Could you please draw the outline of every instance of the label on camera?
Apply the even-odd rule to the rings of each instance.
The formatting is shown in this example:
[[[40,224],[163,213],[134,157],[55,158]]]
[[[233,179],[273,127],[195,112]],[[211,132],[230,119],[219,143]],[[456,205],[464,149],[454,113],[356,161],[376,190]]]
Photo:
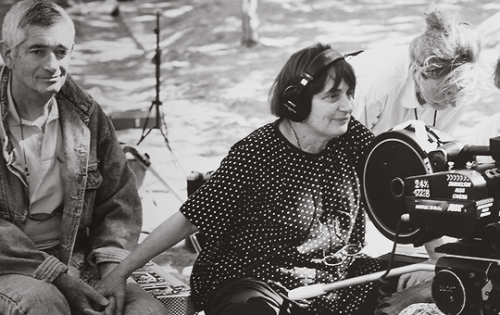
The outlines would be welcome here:
[[[419,211],[445,212],[450,212],[460,214],[466,214],[470,212],[474,208],[474,203],[470,201],[441,200],[427,199],[413,199],[412,201],[414,210]]]

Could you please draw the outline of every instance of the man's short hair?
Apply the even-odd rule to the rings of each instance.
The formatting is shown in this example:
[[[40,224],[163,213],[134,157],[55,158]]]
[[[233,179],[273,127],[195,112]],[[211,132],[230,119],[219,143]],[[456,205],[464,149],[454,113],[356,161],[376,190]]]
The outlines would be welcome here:
[[[13,48],[20,44],[24,40],[26,28],[30,26],[36,26],[48,28],[62,21],[68,23],[74,30],[75,28],[71,18],[63,8],[49,0],[24,0],[15,4],[7,13],[4,20],[2,32],[2,39],[9,47]]]

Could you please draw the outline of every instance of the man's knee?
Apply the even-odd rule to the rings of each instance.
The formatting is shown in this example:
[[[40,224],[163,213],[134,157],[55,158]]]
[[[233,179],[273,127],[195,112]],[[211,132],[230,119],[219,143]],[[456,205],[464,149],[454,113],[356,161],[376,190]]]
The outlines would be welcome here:
[[[15,315],[20,314],[33,315],[62,314],[66,315],[70,313],[69,305],[60,291],[52,284],[29,277],[18,275],[6,275],[0,277],[0,314],[4,315]]]
[[[126,290],[126,297],[124,309],[124,315],[133,315],[137,314],[152,315],[168,315],[166,308],[155,298],[150,294],[143,290],[139,285],[135,284],[128,284]]]

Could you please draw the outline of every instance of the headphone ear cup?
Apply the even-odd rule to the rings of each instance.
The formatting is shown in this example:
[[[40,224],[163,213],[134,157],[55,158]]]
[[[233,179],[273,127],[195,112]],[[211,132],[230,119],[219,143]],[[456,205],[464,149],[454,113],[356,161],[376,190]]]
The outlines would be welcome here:
[[[305,120],[308,116],[311,110],[311,101],[308,96],[300,92],[302,90],[295,85],[291,85],[285,89],[282,95],[282,100],[284,111],[284,116],[290,120],[299,122]]]

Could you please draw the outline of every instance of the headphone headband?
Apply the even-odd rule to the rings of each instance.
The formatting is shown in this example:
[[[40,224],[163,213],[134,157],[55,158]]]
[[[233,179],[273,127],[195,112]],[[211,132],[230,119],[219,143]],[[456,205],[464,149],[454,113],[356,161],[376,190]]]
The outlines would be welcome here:
[[[307,67],[305,71],[301,74],[300,81],[288,86],[284,91],[282,97],[286,117],[295,121],[302,121],[309,115],[311,108],[311,100],[302,93],[307,84],[313,80],[316,75],[326,67],[340,60],[344,60],[344,56],[332,49],[327,49],[316,56]]]
[[[327,49],[316,56],[303,73],[302,72],[302,77],[311,78],[307,81],[311,81],[317,73],[325,67],[345,57],[338,52],[332,49]]]

